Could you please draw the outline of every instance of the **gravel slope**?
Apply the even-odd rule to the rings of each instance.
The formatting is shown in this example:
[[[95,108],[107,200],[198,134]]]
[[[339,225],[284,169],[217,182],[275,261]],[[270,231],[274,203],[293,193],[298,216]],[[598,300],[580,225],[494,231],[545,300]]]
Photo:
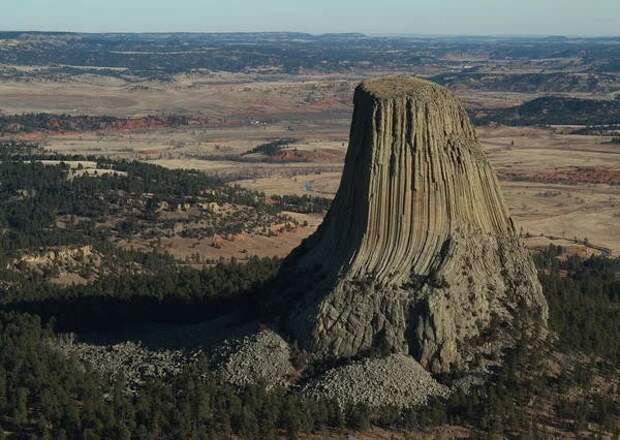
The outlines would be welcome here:
[[[355,403],[363,403],[371,407],[392,406],[402,408],[425,405],[431,396],[441,396],[446,397],[449,393],[449,389],[439,383],[412,357],[401,354],[394,354],[385,358],[367,359],[342,367],[331,369],[304,387],[303,393],[311,397],[334,399],[343,407]]]

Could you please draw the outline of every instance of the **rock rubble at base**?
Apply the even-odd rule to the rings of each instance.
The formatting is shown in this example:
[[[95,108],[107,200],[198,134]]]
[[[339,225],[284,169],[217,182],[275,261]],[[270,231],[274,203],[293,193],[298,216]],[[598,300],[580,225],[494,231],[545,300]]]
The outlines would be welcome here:
[[[109,346],[74,342],[68,343],[64,341],[59,344],[59,350],[69,357],[75,357],[89,367],[101,374],[110,375],[114,379],[123,378],[131,389],[143,384],[147,379],[159,379],[171,377],[177,375],[188,365],[198,360],[203,355],[200,350],[189,353],[179,350],[153,350],[132,342],[125,342]]]
[[[240,386],[262,383],[269,389],[276,387],[289,387],[291,377],[295,372],[291,362],[291,351],[289,346],[282,337],[270,330],[262,330],[255,334],[241,338],[225,341],[214,349],[210,355],[210,363],[215,372],[220,375],[225,382]]]
[[[400,408],[417,407],[427,404],[430,397],[447,397],[449,393],[449,388],[439,383],[416,361],[412,357],[401,354],[394,354],[385,358],[367,359],[342,367],[331,369],[305,386],[302,392],[307,396],[314,398],[323,398],[336,400],[342,408],[352,404],[362,403],[370,407],[377,407],[390,406]]]
[[[412,357],[401,354],[394,354],[385,358],[369,358],[341,367],[331,369],[317,377],[311,379],[303,386],[293,384],[296,371],[291,362],[291,348],[283,338],[271,330],[262,330],[252,335],[226,340],[209,351],[207,367],[225,382],[238,386],[262,384],[268,389],[288,388],[293,392],[299,392],[308,397],[318,399],[335,399],[343,409],[347,405],[361,403],[373,407],[393,406],[399,408],[417,407],[426,404],[431,397],[448,397],[449,388],[439,383]],[[74,357],[101,374],[109,374],[115,379],[124,378],[130,390],[136,391],[149,379],[166,379],[180,374],[184,368],[202,358],[206,354],[201,350],[187,352],[180,350],[155,350],[137,343],[127,342],[108,346],[61,340],[57,347],[67,356]]]

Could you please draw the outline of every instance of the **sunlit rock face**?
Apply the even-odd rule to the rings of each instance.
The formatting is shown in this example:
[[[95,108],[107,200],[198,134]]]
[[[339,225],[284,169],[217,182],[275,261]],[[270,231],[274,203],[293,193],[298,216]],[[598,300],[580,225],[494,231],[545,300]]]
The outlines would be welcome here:
[[[303,348],[328,357],[343,357],[363,354],[374,348],[411,354],[427,369],[444,372],[464,368],[481,352],[495,350],[507,343],[509,331],[518,315],[533,326],[545,331],[547,308],[532,260],[519,238],[502,197],[496,177],[481,149],[475,130],[462,106],[447,89],[428,81],[412,77],[390,77],[364,81],[356,88],[349,146],[340,187],[329,211],[319,229],[285,260],[278,276],[277,302],[282,314],[282,326]]]

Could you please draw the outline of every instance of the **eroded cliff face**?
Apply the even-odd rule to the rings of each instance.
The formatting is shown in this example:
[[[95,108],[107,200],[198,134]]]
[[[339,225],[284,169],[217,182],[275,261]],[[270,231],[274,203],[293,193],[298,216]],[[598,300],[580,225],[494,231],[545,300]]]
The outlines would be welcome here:
[[[518,314],[545,330],[547,309],[533,263],[517,235],[502,198],[495,175],[481,150],[475,131],[462,107],[447,89],[427,81],[410,77],[391,77],[363,82],[355,91],[353,121],[341,184],[331,208],[320,228],[286,259],[280,272],[278,300],[284,306],[283,325],[304,347],[319,354],[337,357],[358,355],[379,345],[392,351],[409,353],[432,371],[449,371],[463,367],[482,351],[504,343],[506,331]]]

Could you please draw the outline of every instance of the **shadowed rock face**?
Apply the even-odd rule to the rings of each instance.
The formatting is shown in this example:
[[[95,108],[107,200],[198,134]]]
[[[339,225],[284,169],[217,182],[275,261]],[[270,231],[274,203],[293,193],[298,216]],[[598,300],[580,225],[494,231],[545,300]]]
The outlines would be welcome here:
[[[533,263],[518,237],[503,200],[495,175],[481,150],[475,131],[464,110],[447,89],[430,82],[410,77],[391,77],[362,82],[355,91],[353,118],[342,180],[331,208],[320,228],[286,259],[279,275],[279,304],[285,307],[283,325],[305,348],[326,356],[339,357],[360,354],[379,345],[392,351],[409,353],[433,371],[448,371],[464,367],[483,351],[494,351],[507,341],[506,333],[518,313],[545,328],[547,308]]]

